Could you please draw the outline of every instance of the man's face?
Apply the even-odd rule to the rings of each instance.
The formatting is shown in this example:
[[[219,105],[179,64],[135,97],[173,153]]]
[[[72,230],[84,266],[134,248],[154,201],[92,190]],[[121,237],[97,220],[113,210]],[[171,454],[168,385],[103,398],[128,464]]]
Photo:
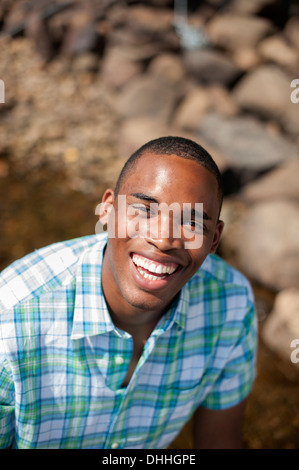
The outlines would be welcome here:
[[[223,225],[218,219],[219,210],[218,187],[215,176],[195,161],[184,159],[174,155],[157,155],[145,153],[135,164],[132,170],[125,177],[118,194],[125,200],[126,208],[130,207],[129,216],[119,198],[115,198],[112,190],[107,190],[103,197],[103,202],[113,204],[113,213],[108,222],[108,242],[104,256],[102,281],[104,293],[108,304],[113,311],[126,312],[133,317],[141,312],[155,312],[162,314],[176,295],[202,264],[208,254],[215,251],[218,245]],[[187,206],[194,209],[196,203],[203,203],[202,244],[196,248],[186,248],[183,230],[196,230],[193,217],[188,225],[183,216],[183,208]],[[166,224],[161,214],[152,210],[153,205],[163,203],[181,208],[182,237],[174,236],[173,225],[173,217],[170,210],[168,235],[162,228]],[[140,235],[140,227],[149,224],[150,217],[157,222],[158,231],[153,234],[149,230]],[[131,224],[136,225],[136,214],[140,223],[135,234]],[[123,233],[130,232],[126,236],[116,237],[119,232]],[[111,233],[117,235],[111,237]]]

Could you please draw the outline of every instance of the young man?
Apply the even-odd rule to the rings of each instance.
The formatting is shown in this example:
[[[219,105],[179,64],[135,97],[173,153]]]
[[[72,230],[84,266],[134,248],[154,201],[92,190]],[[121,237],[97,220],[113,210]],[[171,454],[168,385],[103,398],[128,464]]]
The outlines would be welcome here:
[[[114,191],[110,189],[105,192],[100,209],[100,221],[108,226],[109,232],[60,243],[41,249],[10,266],[3,272],[0,285],[1,313],[0,317],[1,403],[0,443],[2,447],[33,448],[141,448],[150,449],[168,447],[184,425],[194,413],[194,446],[198,448],[239,448],[242,443],[242,424],[246,401],[255,376],[256,326],[253,297],[249,283],[241,274],[215,255],[223,227],[219,215],[223,196],[219,171],[209,154],[199,145],[189,140],[177,137],[166,137],[149,142],[131,156],[120,175]]]

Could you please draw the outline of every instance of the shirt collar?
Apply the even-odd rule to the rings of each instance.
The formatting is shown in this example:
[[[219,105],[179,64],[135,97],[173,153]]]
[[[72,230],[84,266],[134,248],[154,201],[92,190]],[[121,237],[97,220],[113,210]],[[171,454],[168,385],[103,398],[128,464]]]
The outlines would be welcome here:
[[[119,331],[112,322],[104,296],[102,289],[102,266],[104,249],[107,243],[107,235],[103,234],[95,245],[84,250],[78,261],[76,272],[75,287],[75,301],[72,332],[71,339],[78,339],[83,337],[106,333],[112,331]],[[185,285],[172,303],[169,309],[158,324],[156,330],[158,332],[168,330],[175,323],[180,329],[184,329],[186,323],[186,319],[189,301],[189,292],[188,285]]]
[[[75,287],[75,301],[72,332],[71,339],[78,339],[82,337],[100,334],[114,330],[115,327],[111,319],[102,289],[102,266],[104,249],[107,242],[107,237],[105,233],[105,236],[101,236],[98,242],[94,245],[84,250],[78,261],[76,272]]]

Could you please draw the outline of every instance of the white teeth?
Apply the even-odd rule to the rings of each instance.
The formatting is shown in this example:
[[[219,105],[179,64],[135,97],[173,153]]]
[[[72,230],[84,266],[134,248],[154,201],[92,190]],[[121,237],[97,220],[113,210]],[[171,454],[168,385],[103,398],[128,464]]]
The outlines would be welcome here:
[[[162,264],[151,263],[151,262],[137,255],[133,255],[132,259],[134,263],[137,267],[142,267],[148,271],[159,274],[172,274],[176,269],[176,267],[172,266],[166,266]],[[155,275],[154,278],[158,278]]]
[[[156,267],[156,266],[153,262],[152,265],[151,263],[147,269],[152,272],[157,272]]]
[[[163,272],[163,268],[160,264],[156,269],[156,273],[161,274]]]
[[[166,278],[164,277],[166,276],[159,277],[152,275],[149,274],[145,272],[139,267],[138,266],[138,270],[140,274],[142,274],[143,277],[150,280],[158,280]]]

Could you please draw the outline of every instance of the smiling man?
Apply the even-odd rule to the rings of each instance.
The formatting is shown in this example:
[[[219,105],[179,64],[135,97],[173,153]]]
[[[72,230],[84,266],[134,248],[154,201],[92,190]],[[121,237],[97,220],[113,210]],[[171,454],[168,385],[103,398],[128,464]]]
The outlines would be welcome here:
[[[177,137],[164,137],[147,143],[131,156],[121,172],[114,191],[110,188],[104,194],[100,208],[100,221],[108,227],[107,233],[59,243],[42,249],[13,264],[3,272],[0,283],[0,362],[1,366],[0,391],[0,442],[2,447],[33,448],[164,448],[170,445],[185,423],[194,415],[194,448],[237,448],[242,446],[242,426],[246,400],[255,378],[256,324],[252,291],[244,276],[215,255],[224,224],[219,218],[223,195],[219,170],[209,154],[195,142]]]

